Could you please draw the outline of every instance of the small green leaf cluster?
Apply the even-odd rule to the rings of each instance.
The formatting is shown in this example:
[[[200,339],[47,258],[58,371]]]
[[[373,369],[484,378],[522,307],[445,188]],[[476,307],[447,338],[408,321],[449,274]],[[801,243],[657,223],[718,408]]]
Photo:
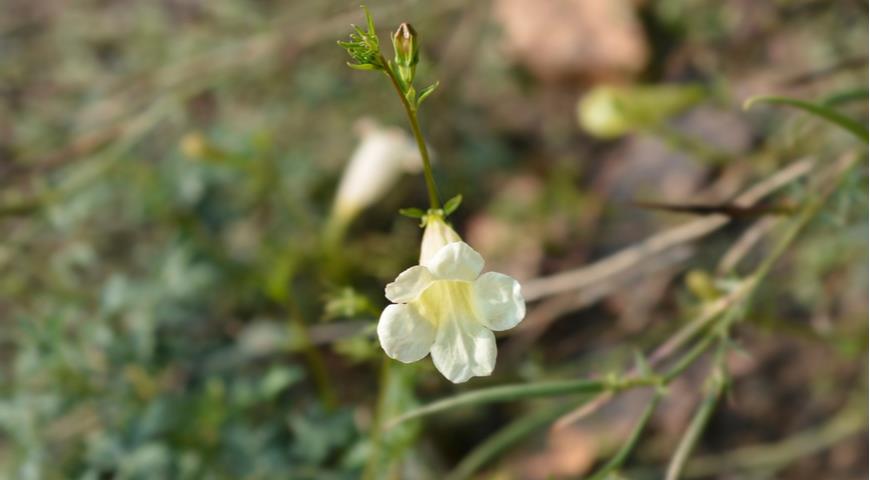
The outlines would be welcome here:
[[[458,194],[447,201],[441,209],[430,209],[425,211],[419,208],[404,208],[399,210],[400,215],[421,220],[421,226],[425,226],[429,216],[433,216],[445,219],[450,215],[456,211],[461,204],[462,200],[462,195]]]
[[[380,50],[379,43],[373,19],[367,8],[363,6],[366,18],[367,28],[366,31],[355,25],[351,25],[355,32],[350,33],[350,41],[339,41],[338,44],[346,50],[355,63],[348,62],[348,66],[354,69],[361,70],[384,70],[385,66]]]

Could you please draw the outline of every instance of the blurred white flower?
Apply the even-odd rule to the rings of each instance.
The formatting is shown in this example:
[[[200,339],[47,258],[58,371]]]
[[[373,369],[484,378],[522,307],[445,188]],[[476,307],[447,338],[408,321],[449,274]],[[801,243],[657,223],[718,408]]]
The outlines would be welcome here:
[[[464,382],[474,376],[490,375],[496,363],[496,345],[493,331],[507,330],[517,325],[525,317],[525,304],[519,283],[513,277],[491,271],[480,276],[484,263],[482,256],[463,241],[440,217],[432,216],[428,219],[421,250],[420,264],[404,271],[391,283],[386,286],[386,298],[395,303],[385,308],[380,318],[377,329],[380,344],[388,356],[405,363],[418,361],[430,353],[436,367],[446,378],[455,383]]]
[[[415,143],[412,138],[399,128],[386,128],[369,119],[361,119],[355,127],[361,136],[360,142],[353,154],[342,176],[335,199],[333,214],[344,221],[348,221],[356,216],[360,211],[374,203],[384,196],[400,177],[402,173],[416,173],[422,169],[422,162]]]

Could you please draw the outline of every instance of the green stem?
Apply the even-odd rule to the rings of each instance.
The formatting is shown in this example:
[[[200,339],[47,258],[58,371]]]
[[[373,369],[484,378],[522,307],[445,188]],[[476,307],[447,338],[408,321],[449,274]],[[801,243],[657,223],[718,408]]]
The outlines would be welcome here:
[[[329,378],[328,372],[322,357],[317,349],[312,342],[306,323],[298,306],[290,293],[286,301],[286,306],[288,310],[291,324],[293,325],[300,336],[300,343],[307,361],[309,369],[321,400],[327,410],[333,410],[337,405],[337,400]]]
[[[390,80],[400,99],[404,108],[419,150],[422,161],[430,208],[435,209],[441,209],[441,204],[433,174],[428,150],[419,125],[416,106],[411,104],[406,96],[406,92],[389,62],[381,55],[380,60],[385,73]],[[367,479],[379,477],[379,467],[381,462],[383,437],[385,428],[384,421],[389,409],[387,396],[391,379],[391,360],[384,356],[384,362],[382,368],[375,416],[371,438],[373,451],[368,460],[363,477]]]
[[[416,106],[411,105],[407,98],[403,89],[395,73],[386,59],[382,56],[381,61],[384,66],[384,71],[390,80],[402,102],[405,110],[422,159],[430,207],[432,209],[441,209],[441,204],[436,185],[432,171],[430,159],[427,147],[418,122]]]
[[[673,149],[679,152],[685,153],[711,165],[721,165],[727,163],[733,155],[724,151],[710,146],[702,141],[668,125],[662,125],[648,129],[651,133],[667,144]]]
[[[679,480],[692,451],[700,438],[724,390],[726,384],[724,366],[725,338],[722,338],[714,363],[714,371],[711,377],[711,389],[702,402],[680,442],[668,466],[666,473],[666,480]]]
[[[740,317],[740,309],[732,307],[719,324],[719,328],[711,332],[679,362],[677,366],[665,375],[666,381],[674,377],[702,353],[716,335],[720,335],[721,342],[716,357],[711,391],[703,401],[679,445],[667,469],[666,480],[675,480],[680,477],[692,450],[699,439],[725,387],[724,352],[730,325]],[[850,155],[841,160],[833,186],[821,192],[818,197],[810,199],[801,211],[797,219],[792,222],[776,244],[771,252],[748,279],[745,301],[749,301],[760,283],[768,274],[774,265],[802,231],[818,213],[832,193],[840,186],[843,180],[854,164],[855,156]]]
[[[372,452],[367,462],[363,476],[364,479],[380,478],[380,466],[383,454],[382,447],[384,432],[391,424],[385,427],[385,417],[390,414],[388,406],[388,391],[390,387],[392,371],[389,358],[384,357],[382,368],[375,416],[371,434]],[[390,80],[400,99],[407,115],[422,161],[430,208],[435,209],[440,209],[441,205],[431,166],[431,162],[426,144],[420,128],[415,106],[410,103],[395,73],[387,60],[381,55],[381,63],[384,67],[384,72]]]
[[[445,478],[449,480],[459,480],[468,478],[503,452],[508,449],[527,436],[545,427],[561,415],[576,407],[576,403],[569,403],[561,406],[551,406],[539,409],[514,421],[487,438],[484,442],[475,447],[473,451],[462,459],[457,465]]]
[[[748,472],[754,470],[765,470],[771,474],[799,459],[804,458],[829,448],[837,443],[866,429],[867,422],[866,407],[859,404],[849,406],[826,424],[803,431],[775,444],[764,444],[742,447],[722,455],[699,458],[690,461],[686,469],[686,476],[697,477],[708,477],[727,472],[735,474]]]
[[[640,417],[628,440],[612,458],[608,463],[604,465],[601,469],[588,478],[588,480],[603,480],[607,478],[610,473],[620,468],[638,443],[641,436],[645,428],[657,406],[662,396],[661,392],[656,392],[648,405]]]
[[[387,428],[391,428],[402,422],[415,418],[429,415],[460,406],[512,401],[528,398],[597,393],[604,391],[618,391],[643,386],[655,386],[660,384],[660,378],[654,377],[637,377],[625,379],[603,380],[580,380],[552,381],[500,386],[476,390],[443,399],[409,411],[389,422]]]
[[[719,319],[714,328],[707,332],[705,336],[681,358],[676,362],[674,366],[663,375],[662,382],[666,385],[678,377],[702,355],[705,353],[714,340],[727,333],[732,323],[736,321],[740,318],[741,310],[736,305],[732,305]]]
[[[755,102],[760,102],[777,105],[784,105],[799,109],[834,124],[851,133],[866,145],[870,139],[870,132],[866,126],[857,121],[842,114],[826,105],[786,97],[776,96],[765,96],[763,95],[750,98],[744,104],[744,109],[749,109]]]
[[[681,440],[679,445],[668,467],[666,475],[666,480],[678,480],[686,463],[692,450],[696,444],[711,415],[718,401],[721,392],[721,388],[707,395],[693,418],[689,427]]]
[[[379,381],[380,387],[376,403],[375,410],[370,437],[372,447],[372,451],[368,459],[362,478],[365,480],[377,479],[380,461],[384,415],[386,414],[387,392],[390,381],[391,367],[389,358],[385,356],[383,357]]]

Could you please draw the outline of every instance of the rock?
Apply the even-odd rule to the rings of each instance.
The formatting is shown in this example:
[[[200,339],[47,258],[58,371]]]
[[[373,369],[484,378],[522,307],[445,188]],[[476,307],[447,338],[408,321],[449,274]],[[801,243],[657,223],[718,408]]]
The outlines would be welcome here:
[[[505,46],[509,55],[525,66],[535,75],[546,80],[555,80],[567,78],[620,78],[637,74],[643,69],[647,62],[649,54],[645,37],[632,2],[628,0],[538,0],[533,2],[525,0],[495,0],[494,13],[504,32]]]

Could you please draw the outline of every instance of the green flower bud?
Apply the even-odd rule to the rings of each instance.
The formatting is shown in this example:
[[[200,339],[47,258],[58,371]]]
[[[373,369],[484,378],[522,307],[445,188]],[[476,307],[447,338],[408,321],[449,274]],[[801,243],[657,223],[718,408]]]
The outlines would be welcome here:
[[[410,24],[406,23],[402,23],[393,36],[393,43],[395,51],[395,62],[399,65],[412,67],[416,65],[418,61],[418,57],[419,45],[416,32]]]
[[[397,67],[399,77],[406,88],[412,84],[415,72],[415,69],[419,59],[419,44],[417,34],[411,25],[407,23],[402,23],[392,37],[392,40],[395,53],[395,57],[394,61]]]
[[[671,117],[680,113],[702,100],[706,96],[703,87],[695,85],[646,85],[642,86],[600,86],[589,91],[578,103],[578,114],[580,126],[589,133],[600,138],[613,138],[657,125]]]
[[[687,288],[696,296],[700,299],[706,301],[712,301],[720,297],[720,293],[715,285],[712,277],[706,271],[695,269],[688,272],[685,279]]]

